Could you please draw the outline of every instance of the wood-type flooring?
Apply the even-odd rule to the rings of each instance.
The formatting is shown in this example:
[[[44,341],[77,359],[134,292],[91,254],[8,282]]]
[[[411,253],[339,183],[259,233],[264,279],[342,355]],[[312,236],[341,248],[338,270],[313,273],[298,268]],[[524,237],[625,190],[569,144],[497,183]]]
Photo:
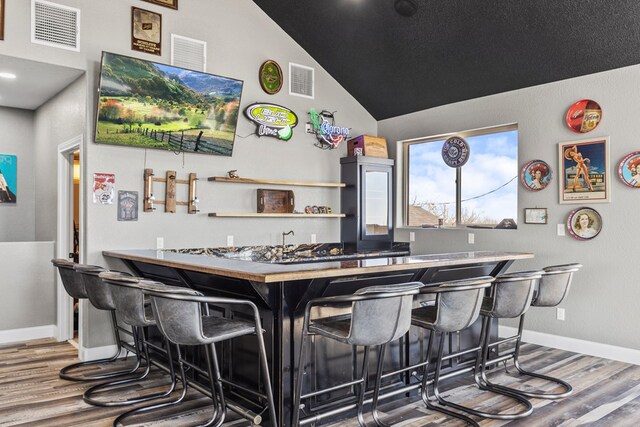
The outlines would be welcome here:
[[[572,426],[621,427],[640,426],[640,366],[531,345],[524,345],[521,360],[526,367],[564,378],[574,386],[573,396],[557,401],[531,399],[535,412],[525,420],[501,421],[474,418],[483,426],[567,427]],[[121,408],[95,408],[83,402],[82,393],[92,384],[66,381],[57,378],[60,368],[76,361],[77,350],[68,343],[59,343],[49,340],[37,340],[0,346],[0,426],[64,427],[69,426],[110,427],[115,417],[127,409]],[[427,410],[415,396],[401,401],[392,402],[381,406],[383,419],[396,427],[463,426],[463,422]],[[207,399],[196,392],[189,392],[186,402],[177,414],[174,408],[171,413],[158,414],[167,419],[161,420],[140,419],[132,425],[157,426],[188,426],[206,420],[208,415]],[[483,408],[508,410],[510,401],[481,392],[470,382],[457,379],[444,386],[444,396],[456,402]],[[153,369],[148,383],[143,387],[129,388],[126,393],[119,393],[119,399],[160,390],[166,386],[167,380],[163,372]],[[491,374],[492,379],[503,384],[515,384],[535,388],[541,384],[536,380],[524,382],[506,373],[502,368]],[[231,415],[224,427],[249,426],[248,422]],[[358,425],[354,419],[333,424],[331,427],[354,427]],[[368,416],[369,425],[373,425],[372,418]],[[131,359],[122,363],[132,363]]]

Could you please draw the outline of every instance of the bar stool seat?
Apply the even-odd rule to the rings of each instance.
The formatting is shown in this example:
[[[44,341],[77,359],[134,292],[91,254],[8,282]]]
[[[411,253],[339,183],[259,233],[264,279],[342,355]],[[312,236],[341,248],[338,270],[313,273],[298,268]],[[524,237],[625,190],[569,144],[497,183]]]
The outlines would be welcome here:
[[[256,332],[255,325],[251,323],[243,321],[212,316],[202,316],[202,334],[203,338],[197,342],[190,345],[210,344],[219,342],[246,335],[255,334]]]

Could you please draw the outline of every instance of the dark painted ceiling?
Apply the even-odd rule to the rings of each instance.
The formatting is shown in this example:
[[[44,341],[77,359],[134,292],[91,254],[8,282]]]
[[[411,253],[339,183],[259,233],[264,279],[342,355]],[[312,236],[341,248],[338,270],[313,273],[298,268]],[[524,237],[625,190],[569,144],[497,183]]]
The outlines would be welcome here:
[[[394,10],[394,0],[253,0],[264,11],[298,43],[378,120],[460,101],[640,63],[640,0],[412,0],[418,8],[413,17],[403,17]]]

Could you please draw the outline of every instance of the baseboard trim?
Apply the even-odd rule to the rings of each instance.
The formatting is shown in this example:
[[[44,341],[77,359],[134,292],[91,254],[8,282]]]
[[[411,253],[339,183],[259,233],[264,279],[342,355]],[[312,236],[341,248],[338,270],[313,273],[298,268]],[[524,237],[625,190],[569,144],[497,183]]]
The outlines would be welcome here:
[[[640,350],[633,349],[605,344],[589,341],[543,333],[534,331],[524,330],[522,340],[525,342],[593,356],[605,358],[633,364],[640,365]],[[509,337],[517,334],[518,328],[500,325],[498,334],[502,337]]]
[[[82,361],[89,361],[107,358],[109,358],[113,356],[117,349],[117,346],[115,345],[111,345],[99,347],[79,347],[79,359]],[[121,358],[127,356],[128,352],[122,347],[119,357]]]
[[[56,336],[56,331],[57,329],[55,325],[45,325],[41,326],[17,329],[0,331],[0,344],[4,344],[38,339],[47,338],[52,338]]]

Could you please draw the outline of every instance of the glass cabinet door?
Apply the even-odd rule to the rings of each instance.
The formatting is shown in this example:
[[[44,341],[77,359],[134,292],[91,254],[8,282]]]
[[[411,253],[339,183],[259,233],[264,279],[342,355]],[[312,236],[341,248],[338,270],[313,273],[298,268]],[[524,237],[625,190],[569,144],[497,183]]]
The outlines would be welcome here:
[[[390,183],[391,176],[388,170],[383,170],[376,168],[370,168],[364,167],[362,173],[362,180],[363,186],[362,199],[362,238],[370,238],[374,239],[387,238],[390,233],[391,224],[390,211]]]

